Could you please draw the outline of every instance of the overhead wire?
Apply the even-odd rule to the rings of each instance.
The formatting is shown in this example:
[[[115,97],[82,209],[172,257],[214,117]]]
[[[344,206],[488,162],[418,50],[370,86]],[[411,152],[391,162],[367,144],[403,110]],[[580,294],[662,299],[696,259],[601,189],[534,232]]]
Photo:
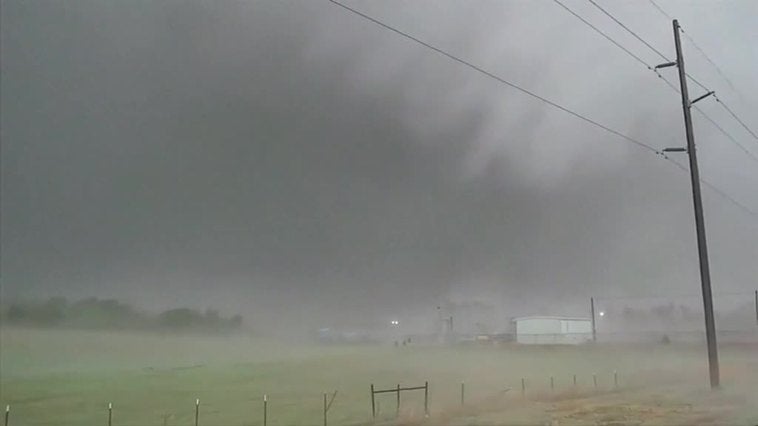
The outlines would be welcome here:
[[[700,298],[702,295],[687,293],[671,293],[669,294],[665,294],[655,295],[651,294],[647,295],[611,296],[594,296],[595,303],[602,302],[614,301],[633,300],[668,299],[679,299]],[[748,291],[733,291],[729,292],[725,292],[713,293],[713,297],[751,296],[755,293]]]
[[[746,123],[723,102],[717,96],[715,99],[739,124],[757,140],[758,140],[758,134],[745,124]]]
[[[680,26],[680,30],[685,37],[692,45],[714,68],[721,77],[737,95],[742,96],[730,79],[726,75],[716,62],[709,57],[706,53],[685,30],[685,29]],[[758,133],[751,128],[723,101],[718,96],[714,96],[716,101],[726,110],[728,114],[732,116],[757,142],[758,140]],[[673,18],[668,14],[653,0],[648,1],[664,16],[673,20]],[[704,90],[709,91],[707,87],[692,77],[688,76],[689,77]],[[594,4],[596,4],[593,0],[587,0]]]
[[[567,6],[559,0],[552,0],[557,4],[609,41],[626,53],[631,57],[653,72],[664,81],[666,85],[677,93],[681,92],[657,70],[631,51]],[[752,160],[758,163],[758,157],[754,154],[699,107],[692,106],[699,113],[730,141],[736,145]],[[669,60],[665,55],[636,33],[605,9],[600,6],[595,0],[588,0],[593,5],[632,35],[668,62]],[[698,80],[686,73],[688,78],[709,93],[710,89]],[[735,116],[740,122],[739,118]]]
[[[381,27],[414,42],[496,81],[510,87],[594,126],[619,137],[637,146],[662,157],[687,173],[688,170],[651,145],[633,138],[570,109],[507,80],[470,62],[422,40],[336,0],[328,0],[329,2]],[[742,210],[754,216],[758,215],[758,213],[754,212],[714,185],[701,178],[701,182],[709,188]],[[638,59],[641,63],[645,63],[642,59]],[[628,50],[619,45],[624,51]]]
[[[649,0],[650,3],[662,14],[670,20],[674,21],[674,18],[668,14],[653,0]]]
[[[692,107],[699,113],[717,129],[721,133],[726,137],[733,143],[739,147],[746,155],[754,161],[758,163],[758,157],[754,154],[735,138],[730,134],[720,125],[703,111],[702,109],[696,106]]]
[[[384,28],[438,53],[448,58],[527,95],[606,131],[640,147],[657,154],[663,154],[658,150],[650,145],[622,133],[557,103],[492,73],[470,62],[445,51],[413,36],[335,0],[327,0],[330,2]]]
[[[727,193],[716,186],[706,179],[700,176],[700,181],[703,185],[707,187],[722,197],[727,200],[740,209],[751,216],[758,217],[758,212],[751,209],[742,203],[738,201]],[[663,158],[668,161],[684,172],[689,174],[689,169],[680,163],[667,156]]]
[[[749,150],[699,107],[692,106],[699,113],[717,129],[721,133],[742,150],[749,158],[758,163],[758,157]],[[593,5],[641,42],[665,60],[670,61],[666,56],[623,23],[609,12],[603,8],[594,0],[587,0]],[[651,67],[637,56],[633,54],[626,48],[583,18],[558,0],[552,0],[607,39],[613,42],[614,45],[621,47],[624,52],[626,52],[650,69]],[[740,208],[750,214],[755,216],[757,213],[748,208],[706,180],[701,178],[703,184],[728,199]],[[716,97],[717,101],[732,114],[735,119],[739,122],[754,136],[756,136],[727,106]],[[660,78],[673,90],[677,93],[681,91],[659,73],[653,69]],[[689,171],[678,163],[667,157],[665,158],[684,171]],[[694,78],[688,75],[691,80],[706,90],[710,92],[708,88],[700,83]],[[658,6],[653,2],[654,6]]]
[[[624,51],[630,56],[642,64],[647,68],[651,70],[655,69],[645,61],[602,31],[594,25],[580,15],[575,12],[559,0],[553,0],[555,3],[567,11],[581,21],[590,27],[613,44]]]
[[[645,45],[652,50],[662,58],[666,61],[670,60],[659,50],[653,46],[624,24],[614,16],[602,7],[594,0],[588,0],[590,3],[611,19]]]
[[[670,61],[667,56],[658,49],[644,39],[619,20],[612,14],[593,0],[588,0],[591,4],[611,19],[634,37],[654,52],[663,59],[668,62]],[[697,79],[686,72],[687,77],[696,84],[705,90],[709,91],[708,87],[707,87]],[[568,8],[561,4],[565,8],[569,10]],[[651,67],[646,64],[649,68]]]
[[[735,86],[732,82],[726,75],[723,71],[705,52],[695,41],[691,36],[689,36],[682,28],[682,32],[688,40],[716,70],[721,77],[725,80],[732,90],[737,91]],[[671,20],[675,20],[667,13],[653,0],[649,0],[652,6],[660,12],[664,16]]]
[[[722,77],[732,90],[739,94],[735,86],[729,78],[725,74],[721,69],[705,52],[695,41],[688,33],[682,30],[682,32],[687,40],[692,44],[695,49],[699,51],[702,55],[714,68],[721,77]]]

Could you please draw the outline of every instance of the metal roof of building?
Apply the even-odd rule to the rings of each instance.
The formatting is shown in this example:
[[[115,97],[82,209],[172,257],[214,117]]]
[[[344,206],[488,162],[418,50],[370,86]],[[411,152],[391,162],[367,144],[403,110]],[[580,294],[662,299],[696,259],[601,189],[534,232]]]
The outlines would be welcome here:
[[[523,320],[542,319],[556,320],[577,321],[591,321],[590,318],[577,317],[557,316],[524,316],[520,317],[514,317],[511,321],[515,322]]]

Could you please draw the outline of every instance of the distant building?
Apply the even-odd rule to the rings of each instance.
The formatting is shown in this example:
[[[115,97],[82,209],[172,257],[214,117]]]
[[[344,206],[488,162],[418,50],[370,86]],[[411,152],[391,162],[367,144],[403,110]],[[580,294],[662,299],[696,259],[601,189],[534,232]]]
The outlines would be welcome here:
[[[547,316],[529,316],[527,317],[517,317],[512,320],[515,327],[516,342],[524,344],[579,344],[592,340],[592,329],[591,320],[587,318]]]

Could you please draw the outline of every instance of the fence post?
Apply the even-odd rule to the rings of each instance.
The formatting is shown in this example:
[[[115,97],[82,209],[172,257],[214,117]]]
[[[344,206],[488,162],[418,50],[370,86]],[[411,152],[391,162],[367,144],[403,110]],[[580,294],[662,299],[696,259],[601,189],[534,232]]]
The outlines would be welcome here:
[[[595,388],[597,388],[597,380],[596,375],[597,374],[593,373],[593,383]]]
[[[324,426],[327,426],[327,395],[325,392],[323,395],[323,422]]]
[[[618,386],[618,381],[617,372],[615,369],[613,374],[614,376],[614,387],[617,388]]]
[[[264,394],[263,399],[263,426],[267,426],[267,396],[268,395]]]
[[[195,426],[198,426],[199,422],[199,398],[196,399],[195,416]]]
[[[376,416],[375,400],[374,385],[372,384],[370,385],[371,397],[372,417],[373,418],[377,417]]]
[[[550,376],[550,383],[551,391],[554,390],[554,377],[552,376]]]
[[[10,405],[6,405],[5,415],[4,422],[4,426],[8,426],[9,422]]]
[[[424,392],[425,390],[424,398],[424,402],[425,416],[427,417],[429,416],[428,401],[428,381],[425,381]]]
[[[400,384],[397,385],[396,397],[397,401],[396,410],[396,417],[399,417],[400,409]]]
[[[576,386],[577,385],[577,381],[576,374],[574,374],[573,377],[573,386]]]
[[[465,386],[464,382],[461,382],[460,397],[461,402],[461,406],[464,406],[465,404]]]
[[[112,426],[112,403],[109,402],[108,407],[108,426]]]

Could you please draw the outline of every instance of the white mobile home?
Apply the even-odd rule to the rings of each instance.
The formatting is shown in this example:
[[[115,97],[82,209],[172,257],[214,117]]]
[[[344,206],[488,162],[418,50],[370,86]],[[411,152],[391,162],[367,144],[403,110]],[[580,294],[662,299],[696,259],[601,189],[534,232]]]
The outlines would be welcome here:
[[[587,318],[547,316],[514,317],[513,322],[515,326],[516,342],[524,344],[579,344],[592,340],[592,329],[591,320]]]

